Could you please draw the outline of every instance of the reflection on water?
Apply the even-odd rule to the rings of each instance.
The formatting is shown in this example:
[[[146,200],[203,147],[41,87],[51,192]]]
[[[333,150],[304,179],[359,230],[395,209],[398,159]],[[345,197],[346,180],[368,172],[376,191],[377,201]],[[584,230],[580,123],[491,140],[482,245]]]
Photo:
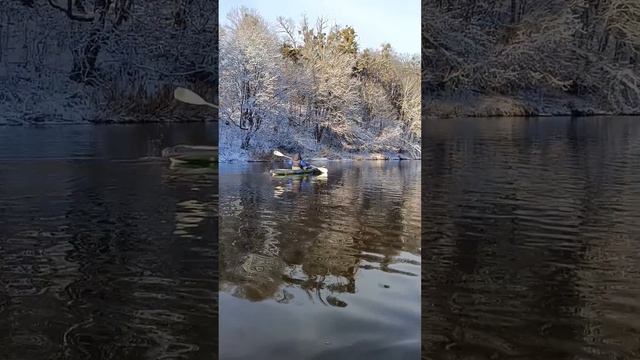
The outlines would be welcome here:
[[[425,123],[424,150],[423,237],[423,345],[426,359],[640,359],[640,118],[593,118],[579,119],[555,118],[551,119],[454,119]]]
[[[215,127],[185,124],[173,126],[72,126],[41,128],[0,128],[0,297],[0,359],[212,359],[217,352],[217,172],[215,168],[200,170],[170,168],[166,162],[143,158],[158,155],[161,147],[175,145],[173,141],[200,143],[214,140],[202,130],[215,132]]]
[[[416,162],[365,162],[349,164],[330,163],[328,177],[302,176],[271,178],[266,165],[222,165],[220,183],[220,245],[221,249],[220,342],[220,359],[419,359],[420,288],[420,164]]]

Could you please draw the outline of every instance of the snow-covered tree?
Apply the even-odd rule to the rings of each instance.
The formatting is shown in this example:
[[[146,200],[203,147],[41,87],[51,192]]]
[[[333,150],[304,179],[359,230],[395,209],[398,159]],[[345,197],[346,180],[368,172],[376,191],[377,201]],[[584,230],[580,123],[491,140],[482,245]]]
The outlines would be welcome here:
[[[330,25],[326,19],[320,18],[312,26],[304,17],[300,23],[280,17],[274,27],[259,16],[255,11],[240,9],[230,14],[230,25],[224,28],[221,34],[221,48],[220,67],[222,153],[232,153],[234,147],[238,151],[266,152],[268,148],[277,147],[292,150],[308,149],[318,151],[329,149],[355,152],[407,150],[417,156],[420,139],[420,62],[415,58],[406,58],[397,54],[388,46],[378,50],[360,50],[356,29],[349,26]]]
[[[640,70],[638,66],[638,55],[640,51],[640,3],[636,0],[491,0],[479,2],[474,0],[423,0],[423,50],[427,62],[423,64],[425,75],[425,89],[431,94],[447,96],[472,92],[484,94],[503,94],[507,95],[537,93],[563,98],[578,97],[590,100],[595,107],[612,112],[634,113],[640,111]]]
[[[265,21],[256,13],[247,9],[241,9],[229,14],[231,24],[221,32],[220,47],[220,79],[221,119],[227,124],[233,125],[244,131],[244,137],[241,145],[241,149],[248,149],[252,138],[261,128],[265,122],[274,117],[277,112],[278,98],[281,94],[279,87],[281,79],[281,59],[277,37],[275,33]]]
[[[172,95],[175,86],[186,86],[211,99],[215,99],[217,90],[217,16],[214,11],[215,3],[208,0],[158,0],[153,2],[129,0],[31,0],[6,2],[0,12],[0,86],[0,112],[6,122],[43,121],[168,121],[186,119],[213,120],[215,115],[205,109],[177,104]]]

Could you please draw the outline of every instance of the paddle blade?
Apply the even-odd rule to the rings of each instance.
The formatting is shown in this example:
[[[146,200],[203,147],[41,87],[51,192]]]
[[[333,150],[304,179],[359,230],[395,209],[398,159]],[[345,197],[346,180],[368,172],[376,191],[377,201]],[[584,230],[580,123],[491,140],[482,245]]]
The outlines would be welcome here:
[[[317,169],[321,171],[323,174],[327,174],[328,173],[328,169],[324,167],[317,167]]]
[[[206,101],[201,97],[197,94],[192,91],[181,87],[179,87],[174,90],[174,98],[179,101],[190,104],[197,105],[205,105],[216,108],[216,106]]]
[[[274,150],[273,153],[276,156],[284,157],[285,155],[280,152],[276,150]]]
[[[207,102],[195,93],[187,89],[179,87],[174,90],[174,98],[182,102],[197,105],[203,105]]]

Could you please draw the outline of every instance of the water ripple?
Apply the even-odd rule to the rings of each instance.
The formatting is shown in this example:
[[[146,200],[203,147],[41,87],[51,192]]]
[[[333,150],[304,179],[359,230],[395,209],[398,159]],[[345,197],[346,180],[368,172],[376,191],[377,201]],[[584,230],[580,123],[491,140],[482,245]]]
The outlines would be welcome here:
[[[506,358],[539,359],[640,359],[640,252],[636,250],[640,237],[640,140],[640,123],[636,119],[457,119],[427,123],[424,145],[426,177],[422,211],[424,230],[422,283],[423,293],[423,345],[427,359],[483,359]]]
[[[27,163],[17,162],[3,163],[0,167],[0,258],[0,326],[4,331],[0,336],[0,358],[63,359],[183,359],[210,358],[217,353],[217,200],[217,173],[210,169],[205,173],[182,173],[159,162],[115,162],[104,160],[78,160],[32,159]],[[46,181],[36,174],[47,173]]]
[[[221,291],[225,300],[221,300],[221,357],[226,359],[257,358],[263,359],[300,358],[351,358],[355,352],[372,359],[388,359],[390,352],[380,350],[381,347],[393,348],[396,352],[416,355],[419,351],[418,339],[419,323],[420,241],[420,184],[419,163],[380,162],[357,164],[330,164],[328,178],[296,178],[274,179],[267,172],[268,168],[258,165],[237,168],[231,165],[221,169]],[[312,332],[315,339],[325,339],[312,342],[308,337]],[[236,345],[238,338],[247,339],[241,344]]]

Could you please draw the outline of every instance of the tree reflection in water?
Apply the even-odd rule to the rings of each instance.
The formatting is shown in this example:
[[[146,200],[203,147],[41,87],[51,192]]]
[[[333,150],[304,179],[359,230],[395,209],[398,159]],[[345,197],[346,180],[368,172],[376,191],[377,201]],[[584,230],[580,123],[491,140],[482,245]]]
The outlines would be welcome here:
[[[411,260],[398,261],[404,252],[419,256],[419,211],[420,207],[419,186],[419,167],[405,167],[382,162],[362,168],[355,166],[331,172],[328,177],[300,176],[284,178],[269,178],[265,175],[257,176],[246,175],[223,178],[221,184],[223,198],[221,212],[221,290],[235,296],[256,302],[270,299],[282,303],[290,303],[294,298],[293,289],[303,290],[311,302],[342,308],[348,307],[348,300],[342,299],[340,294],[355,294],[358,272],[371,270],[414,276],[419,274],[395,269],[393,265]]]

